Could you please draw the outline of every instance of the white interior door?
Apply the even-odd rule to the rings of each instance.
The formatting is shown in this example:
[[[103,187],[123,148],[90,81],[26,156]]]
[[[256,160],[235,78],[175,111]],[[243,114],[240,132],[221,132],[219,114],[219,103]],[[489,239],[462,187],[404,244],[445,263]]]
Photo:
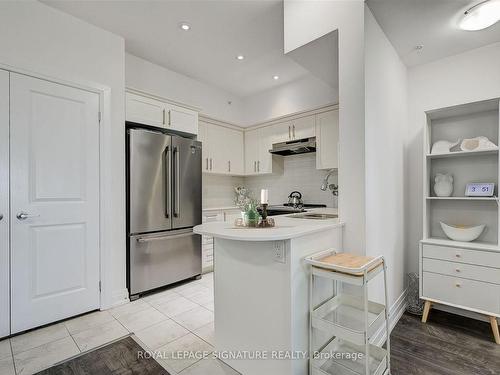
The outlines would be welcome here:
[[[98,94],[22,75],[11,73],[10,85],[11,185],[11,329],[14,333],[99,308],[99,100]]]
[[[0,337],[6,336],[10,334],[10,302],[9,267],[9,72],[0,69]]]

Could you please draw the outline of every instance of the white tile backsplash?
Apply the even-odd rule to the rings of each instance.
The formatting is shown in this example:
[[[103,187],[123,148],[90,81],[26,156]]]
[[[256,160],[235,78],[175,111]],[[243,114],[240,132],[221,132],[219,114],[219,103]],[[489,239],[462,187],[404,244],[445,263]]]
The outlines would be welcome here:
[[[288,202],[288,195],[293,191],[298,191],[302,193],[304,203],[325,204],[329,207],[333,207],[334,203],[334,198],[330,190],[324,191],[320,189],[323,179],[327,172],[326,170],[316,170],[316,153],[310,153],[284,157],[284,170],[283,174],[277,175],[266,175],[245,177],[244,185],[258,195],[261,188],[267,188],[269,191],[269,204],[282,204]],[[335,174],[330,177],[329,183],[338,183],[338,176]]]
[[[296,190],[302,192],[304,203],[326,204],[329,208],[334,206],[334,198],[330,190],[325,191],[319,190],[327,170],[316,170],[316,153],[311,153],[284,157],[284,170],[283,174],[263,175],[259,176],[237,177],[211,175],[203,174],[203,208],[213,208],[233,206],[234,192],[234,186],[243,185],[252,191],[254,196],[258,199],[260,195],[260,189],[265,188],[269,189],[269,200],[270,204],[282,204],[288,201],[288,196],[291,192]],[[338,176],[335,174],[330,177],[329,183],[338,183]]]
[[[202,195],[203,208],[214,208],[234,206],[234,187],[244,185],[244,178],[242,177],[223,176],[203,174],[202,184],[203,182],[203,197]]]

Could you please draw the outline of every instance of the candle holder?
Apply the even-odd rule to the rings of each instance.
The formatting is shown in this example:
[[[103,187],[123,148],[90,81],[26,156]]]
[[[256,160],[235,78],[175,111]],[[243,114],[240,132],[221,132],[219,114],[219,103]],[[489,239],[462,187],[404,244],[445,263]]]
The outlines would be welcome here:
[[[258,226],[262,228],[270,227],[274,227],[275,225],[274,219],[266,217],[268,216],[267,210],[268,204],[262,204],[262,209],[261,220],[259,220],[259,222]]]

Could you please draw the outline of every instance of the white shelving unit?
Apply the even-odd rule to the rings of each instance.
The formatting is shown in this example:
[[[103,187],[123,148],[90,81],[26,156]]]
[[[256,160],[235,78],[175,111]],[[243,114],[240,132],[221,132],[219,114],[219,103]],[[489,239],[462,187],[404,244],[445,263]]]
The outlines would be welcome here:
[[[499,144],[499,98],[434,110],[426,113],[426,123],[424,134],[423,177],[424,175],[423,198],[423,238],[420,244],[420,295],[426,302],[424,311],[423,322],[427,320],[430,309],[433,303],[443,304],[484,314],[489,316],[495,341],[500,344],[500,339],[496,317],[500,317],[500,277],[496,278],[486,277],[493,267],[500,276],[499,217],[499,207],[496,197],[465,197],[465,188],[467,183],[478,182],[495,182],[495,196],[498,196],[499,168],[499,149],[476,151],[459,151],[459,145],[449,153],[431,154],[432,145],[439,140],[455,141],[480,136],[486,136],[497,145]],[[440,227],[440,221],[450,224],[460,225],[471,225],[486,224],[486,229],[476,241],[468,242],[459,242],[448,239]],[[437,173],[451,173],[454,179],[454,189],[451,197],[437,197],[433,190],[434,178]],[[482,299],[476,296],[483,295]]]

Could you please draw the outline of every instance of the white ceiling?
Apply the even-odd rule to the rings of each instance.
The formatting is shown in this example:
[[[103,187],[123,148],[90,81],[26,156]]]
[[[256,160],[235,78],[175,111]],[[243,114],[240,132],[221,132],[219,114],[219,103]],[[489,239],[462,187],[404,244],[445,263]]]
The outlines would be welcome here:
[[[411,66],[422,64],[496,42],[500,42],[500,23],[481,31],[462,31],[457,26],[458,20],[465,9],[484,0],[367,0],[368,5],[378,22],[406,65]],[[416,45],[423,45],[423,50],[415,50]]]
[[[52,6],[102,28],[124,37],[126,42],[126,50],[130,53],[172,70],[220,88],[241,97],[252,95],[299,79],[309,74],[307,70],[283,54],[283,12],[281,0],[252,1],[148,1],[144,0],[124,1],[86,1],[42,0],[46,4]],[[189,22],[191,30],[181,31],[178,24],[183,21]],[[246,58],[239,62],[235,57],[242,53]],[[273,75],[278,75],[281,79],[273,80]]]

